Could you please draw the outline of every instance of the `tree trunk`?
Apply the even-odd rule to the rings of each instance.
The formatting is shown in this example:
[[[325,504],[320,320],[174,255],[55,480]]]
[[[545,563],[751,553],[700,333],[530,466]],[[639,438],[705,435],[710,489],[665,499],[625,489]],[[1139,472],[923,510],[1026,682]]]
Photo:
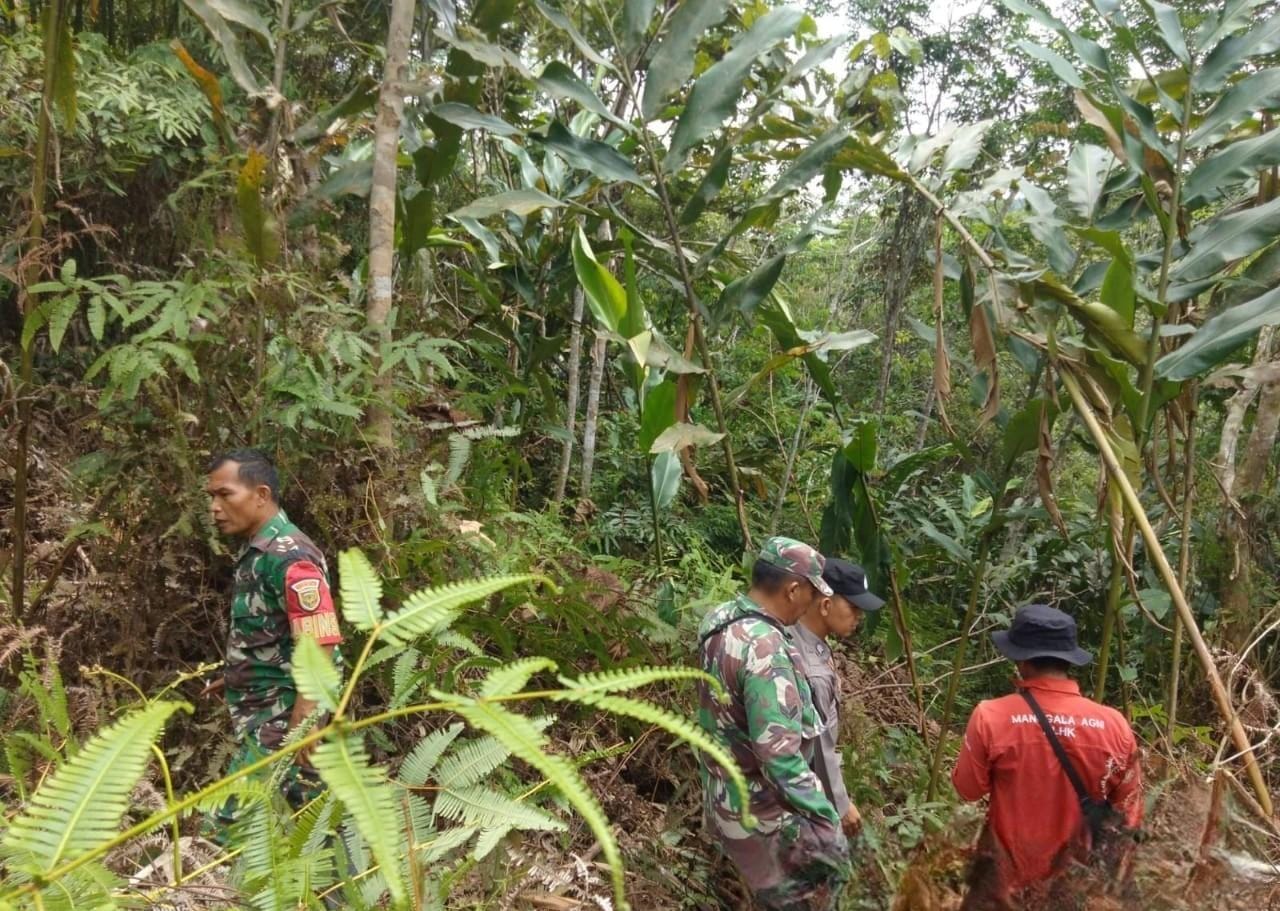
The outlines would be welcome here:
[[[412,30],[415,6],[412,0],[392,0],[384,73],[376,111],[371,189],[368,270],[367,325],[374,330],[383,344],[390,341],[389,316],[393,300],[398,139],[404,104],[403,86]],[[368,411],[367,426],[370,443],[378,450],[387,451],[393,447],[393,430],[388,402],[392,389],[390,374],[375,378],[375,401]]]
[[[573,292],[574,305],[570,338],[566,403],[566,438],[562,445],[561,456],[556,484],[551,501],[558,506],[564,499],[570,472],[574,447],[579,396],[582,337],[582,323],[584,316],[584,292],[579,285]]]
[[[600,394],[605,369],[607,338],[602,335],[596,335],[591,352],[591,368],[583,434],[581,476],[579,494],[580,500],[590,500],[595,451]]]
[[[910,279],[918,265],[923,249],[924,233],[921,229],[922,201],[908,186],[901,189],[897,215],[886,254],[885,283],[885,320],[881,346],[881,358],[880,373],[873,413],[878,413],[882,410],[891,378],[897,328],[910,288]]]

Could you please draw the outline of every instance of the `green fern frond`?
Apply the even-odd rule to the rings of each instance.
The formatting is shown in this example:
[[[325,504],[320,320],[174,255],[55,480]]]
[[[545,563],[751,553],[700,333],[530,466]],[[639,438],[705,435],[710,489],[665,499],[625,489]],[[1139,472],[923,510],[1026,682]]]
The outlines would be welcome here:
[[[405,885],[399,874],[400,839],[396,798],[382,771],[372,766],[361,738],[353,735],[346,735],[324,742],[315,750],[313,762],[325,782],[346,808],[383,871],[394,902],[402,902],[405,897]]]
[[[477,657],[482,657],[485,653],[474,640],[454,630],[446,630],[435,636],[435,641],[440,645],[456,649]]]
[[[155,702],[130,715],[94,737],[73,758],[64,764],[34,793],[25,811],[11,822],[0,846],[3,855],[32,872],[45,873],[115,837],[133,788],[142,775],[151,756],[151,748],[168,718],[178,709],[191,710],[185,703]]]
[[[393,695],[390,706],[394,708],[406,703],[416,686],[411,687],[421,654],[417,649],[410,647],[404,649],[397,658],[392,675],[392,683]]]
[[[339,808],[331,792],[324,791],[301,810],[294,819],[294,827],[288,838],[289,853],[293,856],[303,856],[321,850],[328,839],[337,820]]]
[[[554,831],[564,831],[567,827],[562,821],[536,807],[523,803],[497,791],[478,786],[446,790],[440,793],[435,802],[434,808],[437,815],[468,825],[474,825],[486,828],[505,826],[529,830]]]
[[[406,822],[405,831],[412,834],[412,843],[415,847],[419,844],[433,837],[435,832],[433,807],[427,800],[416,794],[410,792],[405,794],[401,812]]]
[[[463,729],[463,725],[456,723],[433,732],[422,739],[404,760],[399,769],[397,777],[404,784],[410,787],[422,787],[427,782],[444,752]]]
[[[468,702],[456,706],[456,710],[469,724],[501,740],[514,755],[533,766],[561,792],[587,824],[599,842],[611,871],[617,911],[630,911],[626,898],[622,858],[605,813],[574,765],[563,757],[545,752],[546,738],[527,718],[511,711],[500,703]]]
[[[330,658],[312,636],[304,635],[297,642],[291,655],[291,671],[298,693],[329,713],[336,710],[341,681],[341,675]]]
[[[556,670],[557,664],[553,660],[542,657],[533,657],[519,660],[494,669],[487,675],[480,688],[480,697],[487,698],[510,695],[522,690],[533,675],[544,670]]]
[[[500,576],[452,583],[416,592],[407,598],[402,608],[385,619],[381,627],[382,634],[388,641],[404,645],[421,636],[432,635],[444,630],[452,623],[463,606],[481,600],[507,588],[538,580],[538,576],[530,574]]]
[[[440,487],[442,492],[448,492],[460,479],[470,458],[471,448],[471,441],[466,437],[459,434],[454,434],[449,437],[448,443],[450,451],[447,468]]]
[[[500,766],[511,754],[506,745],[491,735],[466,742],[460,745],[441,761],[436,778],[441,787],[454,789],[468,786],[479,782]],[[530,723],[541,733],[555,720],[547,716],[530,719]]]
[[[656,683],[677,680],[695,680],[710,684],[718,693],[723,691],[720,682],[699,669],[677,666],[657,666],[614,669],[585,674],[576,679],[560,676],[559,680],[565,688],[581,692],[615,692],[643,687]]]
[[[339,573],[342,617],[359,629],[367,631],[373,629],[382,618],[383,612],[380,603],[383,593],[381,580],[366,555],[356,547],[339,553]]]
[[[483,830],[477,840],[471,856],[478,861],[483,860],[502,840],[513,828],[509,826],[500,826]]]
[[[419,846],[421,863],[428,864],[446,857],[451,852],[463,846],[479,831],[478,827],[465,825],[437,831],[433,837]]]
[[[633,718],[660,728],[700,750],[727,771],[744,808],[750,805],[748,785],[741,771],[727,750],[693,721],[649,702],[630,697],[598,692],[565,691],[552,697],[559,701],[572,701],[615,714]]]

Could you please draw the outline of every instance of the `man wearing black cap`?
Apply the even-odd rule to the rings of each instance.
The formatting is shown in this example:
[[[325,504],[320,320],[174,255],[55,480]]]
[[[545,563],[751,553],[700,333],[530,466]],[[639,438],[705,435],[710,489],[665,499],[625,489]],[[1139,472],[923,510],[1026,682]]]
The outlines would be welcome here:
[[[865,574],[860,566],[835,558],[828,558],[823,571],[823,579],[834,593],[821,599],[817,608],[806,613],[792,629],[797,647],[798,667],[809,683],[818,720],[817,728],[805,744],[811,764],[841,819],[842,827],[846,835],[853,836],[861,825],[860,813],[849,798],[843,777],[841,757],[838,747],[839,711],[841,700],[840,681],[827,640],[832,637],[842,639],[851,636],[860,625],[866,613],[879,610],[884,601],[867,590]]]
[[[1077,786],[1091,802],[1107,803],[1135,830],[1142,820],[1140,754],[1131,727],[1119,712],[1082,696],[1078,685],[1068,677],[1069,668],[1087,665],[1093,656],[1077,646],[1075,621],[1066,613],[1048,606],[1032,604],[1019,609],[1009,630],[993,633],[995,648],[1017,665],[1016,693],[980,703],[970,717],[952,780],[961,797],[974,802],[990,794],[986,826],[980,841],[971,891],[963,907],[975,909],[1023,907],[1028,897],[1048,890],[1050,881],[1073,860],[1085,860],[1094,844]],[[1048,724],[1063,753],[1060,759],[1042,724]]]

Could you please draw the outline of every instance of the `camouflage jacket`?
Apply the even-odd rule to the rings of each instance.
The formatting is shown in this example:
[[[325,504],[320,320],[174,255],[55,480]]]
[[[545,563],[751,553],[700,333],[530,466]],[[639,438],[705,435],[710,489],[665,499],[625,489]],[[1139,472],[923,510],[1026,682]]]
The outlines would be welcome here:
[[[238,554],[234,575],[234,590],[226,652],[225,693],[237,739],[253,736],[266,749],[277,749],[286,733],[297,693],[291,674],[291,656],[296,636],[311,635],[323,646],[341,642],[336,611],[330,594],[325,559],[317,547],[280,510]]]
[[[818,726],[807,682],[796,670],[796,658],[790,634],[758,617],[764,612],[744,594],[710,612],[699,627],[702,669],[721,682],[730,700],[722,704],[708,684],[699,685],[699,723],[730,751],[746,777],[750,788],[751,812],[759,821],[756,829],[748,831],[742,825],[743,808],[723,768],[699,755],[707,817],[723,838],[740,838],[773,832],[795,814],[838,824],[838,816],[802,752],[802,743],[813,736]],[[709,636],[721,624],[738,617],[744,618]]]

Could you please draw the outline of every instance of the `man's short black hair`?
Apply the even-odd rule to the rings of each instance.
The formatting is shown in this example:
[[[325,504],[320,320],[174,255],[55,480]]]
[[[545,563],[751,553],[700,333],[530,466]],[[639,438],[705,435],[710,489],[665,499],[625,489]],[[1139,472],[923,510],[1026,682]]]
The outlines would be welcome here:
[[[771,595],[777,592],[787,583],[802,578],[778,567],[766,561],[757,559],[752,568],[751,586]]]
[[[1028,658],[1027,663],[1040,672],[1057,672],[1066,673],[1070,671],[1072,667],[1070,663],[1063,659],[1057,657],[1047,656],[1041,656],[1029,659]]]
[[[247,448],[232,450],[217,454],[209,462],[206,472],[210,473],[218,469],[228,462],[236,463],[238,467],[238,478],[241,482],[253,487],[264,485],[268,487],[273,502],[279,502],[280,492],[279,474],[273,462],[266,453],[258,449]]]

